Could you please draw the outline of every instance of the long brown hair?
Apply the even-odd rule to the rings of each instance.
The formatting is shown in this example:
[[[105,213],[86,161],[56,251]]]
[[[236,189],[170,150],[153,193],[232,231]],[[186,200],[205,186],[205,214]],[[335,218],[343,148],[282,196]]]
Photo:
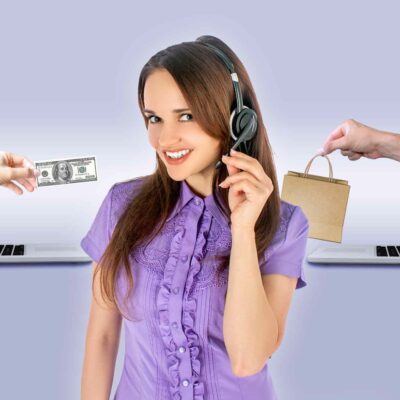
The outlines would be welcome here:
[[[255,225],[256,244],[259,261],[269,245],[279,225],[280,217],[280,197],[271,148],[258,102],[247,72],[236,54],[221,40],[213,36],[206,35],[198,38],[194,41],[176,44],[158,52],[150,58],[141,71],[138,84],[138,102],[147,130],[148,120],[143,111],[145,107],[143,98],[145,82],[151,73],[159,69],[167,70],[175,80],[192,111],[193,117],[207,134],[220,140],[220,157],[227,152],[234,142],[230,136],[229,121],[231,113],[236,105],[234,90],[229,72],[226,67],[216,54],[202,43],[209,43],[221,49],[232,61],[238,76],[244,104],[257,112],[258,126],[255,137],[247,144],[248,154],[259,161],[265,172],[271,179],[274,189],[267,201]],[[120,272],[124,271],[130,284],[125,300],[129,298],[133,288],[133,278],[128,255],[140,244],[157,235],[163,227],[179,196],[181,183],[170,178],[164,165],[156,152],[157,165],[154,173],[146,176],[139,191],[128,204],[118,220],[109,243],[95,270],[94,275],[100,272],[101,297],[117,306],[117,300],[115,288],[117,278]],[[229,216],[228,190],[222,189],[217,185],[229,175],[225,164],[215,172],[213,179],[213,198],[224,213]],[[229,266],[229,256],[222,258],[218,273]],[[219,190],[224,204],[221,206],[214,192]]]

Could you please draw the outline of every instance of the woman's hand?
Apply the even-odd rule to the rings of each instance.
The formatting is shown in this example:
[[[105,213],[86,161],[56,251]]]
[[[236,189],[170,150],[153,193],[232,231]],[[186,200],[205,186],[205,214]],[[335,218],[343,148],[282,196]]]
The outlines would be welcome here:
[[[23,190],[12,181],[14,180],[26,188],[28,191],[33,192],[36,187],[37,189],[36,177],[40,172],[34,169],[34,164],[28,158],[8,152],[0,152],[0,185],[9,188],[19,195],[23,195]]]
[[[274,188],[271,180],[264,171],[260,163],[254,158],[244,153],[236,151],[231,151],[231,157],[223,156],[222,161],[226,163],[229,175],[219,186],[229,189],[228,199],[231,212],[231,225],[235,227],[250,229],[254,230],[256,222],[261,212]]]

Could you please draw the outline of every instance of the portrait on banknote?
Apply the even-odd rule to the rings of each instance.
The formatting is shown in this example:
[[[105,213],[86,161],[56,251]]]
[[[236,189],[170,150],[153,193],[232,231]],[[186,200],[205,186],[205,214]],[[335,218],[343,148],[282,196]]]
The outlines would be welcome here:
[[[73,174],[73,170],[71,165],[69,162],[65,161],[62,161],[55,163],[52,169],[52,173],[54,181],[69,182],[71,179]]]

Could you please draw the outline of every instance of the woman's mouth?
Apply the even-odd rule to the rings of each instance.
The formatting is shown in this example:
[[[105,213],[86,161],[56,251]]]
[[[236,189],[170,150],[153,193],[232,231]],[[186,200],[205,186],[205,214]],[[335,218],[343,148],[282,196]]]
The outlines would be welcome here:
[[[194,150],[189,150],[189,152],[181,157],[179,158],[173,158],[169,157],[164,151],[165,158],[168,163],[168,164],[173,165],[178,165],[183,163],[189,156],[192,152]]]

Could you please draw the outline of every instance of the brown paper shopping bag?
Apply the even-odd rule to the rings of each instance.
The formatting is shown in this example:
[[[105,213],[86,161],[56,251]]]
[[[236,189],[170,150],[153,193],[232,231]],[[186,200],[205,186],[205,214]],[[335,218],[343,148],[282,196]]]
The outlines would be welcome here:
[[[325,155],[321,156],[327,159],[329,164],[329,178],[324,176],[310,175],[309,171],[312,161],[321,154],[317,154],[309,161],[304,173],[289,171],[284,177],[282,188],[281,199],[293,204],[300,206],[307,217],[309,221],[309,238],[331,241],[340,243],[342,239],[342,232],[348,199],[350,188],[347,181],[333,178],[332,166],[329,158]]]

